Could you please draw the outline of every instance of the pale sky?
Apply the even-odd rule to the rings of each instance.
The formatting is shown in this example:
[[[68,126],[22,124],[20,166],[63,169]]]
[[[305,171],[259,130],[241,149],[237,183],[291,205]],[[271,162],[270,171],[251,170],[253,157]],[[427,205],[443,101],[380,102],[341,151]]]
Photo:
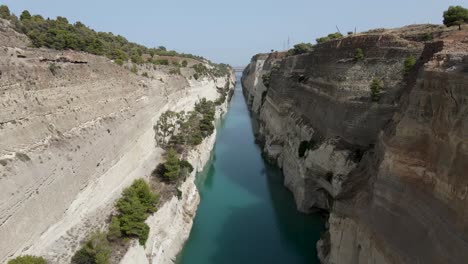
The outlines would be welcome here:
[[[337,26],[342,33],[355,30],[362,31],[374,28],[383,28],[398,27],[415,23],[442,23],[442,13],[451,5],[461,5],[468,8],[468,0],[324,0],[320,1],[310,0],[239,0],[235,1],[215,0],[136,0],[129,1],[113,0],[0,0],[0,4],[7,4],[13,12],[18,15],[26,8],[33,14],[39,14],[45,17],[65,16],[72,22],[80,21],[98,31],[111,32],[122,35],[131,41],[151,47],[163,45],[170,49],[203,56],[216,62],[222,62],[237,66],[246,65],[254,54],[272,50],[282,50],[289,36],[291,45],[301,42],[314,42],[316,38],[336,31]]]

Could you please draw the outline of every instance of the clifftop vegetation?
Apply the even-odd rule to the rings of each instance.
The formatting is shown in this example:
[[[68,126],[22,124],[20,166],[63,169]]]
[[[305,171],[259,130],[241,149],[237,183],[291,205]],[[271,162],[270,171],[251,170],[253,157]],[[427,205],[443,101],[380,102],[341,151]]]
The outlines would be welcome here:
[[[154,55],[167,56],[176,56],[197,59],[204,59],[201,57],[167,50],[162,46],[155,48],[150,48],[128,41],[125,37],[111,33],[101,32],[97,32],[80,22],[72,24],[64,17],[58,16],[56,19],[44,18],[40,15],[31,15],[28,10],[23,11],[19,18],[15,15],[11,13],[7,6],[3,5],[0,8],[0,18],[6,19],[10,21],[18,32],[23,33],[29,37],[34,47],[45,47],[60,50],[69,49],[86,52],[97,55],[102,55],[117,61],[125,61],[130,59],[135,63],[144,63],[143,54],[148,54],[151,59]]]
[[[11,22],[15,30],[26,35],[30,38],[33,47],[45,47],[60,50],[64,50],[68,49],[86,52],[97,55],[101,55],[113,60],[120,65],[129,60],[134,63],[139,64],[149,62],[158,65],[169,65],[168,59],[159,59],[154,56],[164,56],[190,58],[201,61],[208,61],[202,57],[184,53],[179,53],[172,50],[168,50],[163,46],[153,48],[149,48],[139,44],[128,41],[125,37],[108,32],[98,32],[88,27],[79,21],[72,24],[64,17],[59,16],[55,19],[45,18],[40,15],[32,15],[26,10],[22,12],[19,18],[11,12],[7,6],[1,4],[0,9],[0,17]],[[217,64],[211,63],[214,68],[209,73],[216,77],[228,75],[229,66],[225,64]],[[187,67],[187,60],[178,66]]]
[[[309,43],[301,43],[294,45],[294,47],[288,51],[288,55],[297,55],[309,52],[313,50],[313,44]]]
[[[454,26],[458,26],[460,31],[461,29],[461,25],[468,23],[468,9],[464,8],[461,6],[450,6],[447,11],[444,12],[443,15],[444,20],[443,21],[444,25],[449,26],[447,27]]]
[[[341,33],[337,32],[336,33],[332,33],[327,35],[328,36],[317,38],[316,41],[318,44],[321,43],[329,41],[335,39],[339,39],[343,37],[343,35]]]

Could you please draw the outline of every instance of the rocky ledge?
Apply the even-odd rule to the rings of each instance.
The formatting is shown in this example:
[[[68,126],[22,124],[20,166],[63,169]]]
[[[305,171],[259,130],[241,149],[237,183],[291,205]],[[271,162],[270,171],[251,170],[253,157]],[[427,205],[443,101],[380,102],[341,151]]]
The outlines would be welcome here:
[[[468,221],[465,215],[468,209],[467,195],[468,185],[468,54],[468,32],[448,29],[432,25],[415,25],[397,29],[369,31],[316,45],[310,53],[291,56],[284,52],[256,55],[245,70],[242,80],[244,94],[257,122],[257,136],[268,158],[283,168],[285,185],[293,192],[298,209],[304,212],[323,211],[329,213],[328,230],[318,244],[321,261],[327,263],[461,263],[468,259]],[[380,92],[373,94],[370,88],[374,81],[379,83]],[[404,63],[415,57],[415,64],[405,70]],[[363,50],[364,57],[356,57],[357,49]]]

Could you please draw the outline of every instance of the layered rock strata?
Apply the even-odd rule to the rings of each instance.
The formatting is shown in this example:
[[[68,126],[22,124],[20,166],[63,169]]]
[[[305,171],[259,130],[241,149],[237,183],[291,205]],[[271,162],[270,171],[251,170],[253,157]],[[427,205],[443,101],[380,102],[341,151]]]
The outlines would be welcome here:
[[[28,38],[10,29],[8,22],[0,19],[0,103],[2,107],[0,114],[0,240],[0,263],[20,254],[31,254],[44,256],[51,263],[66,263],[78,248],[80,243],[92,231],[105,228],[109,216],[114,209],[114,202],[120,195],[122,190],[133,182],[135,178],[149,177],[161,159],[162,150],[156,146],[154,127],[161,113],[169,109],[177,111],[192,109],[196,101],[202,98],[213,100],[220,98],[219,88],[224,88],[227,82],[232,90],[235,80],[234,74],[220,78],[192,78],[194,70],[190,68],[181,68],[181,74],[172,74],[168,68],[142,64],[135,74],[105,58],[79,52],[28,48]],[[191,177],[184,185],[191,196],[177,202],[170,201],[168,206],[191,207],[195,210],[199,200]],[[214,139],[210,139],[203,147],[193,154],[192,161],[204,160]],[[184,228],[189,230],[191,221],[186,214],[184,220],[188,223]],[[218,109],[226,111],[226,103]],[[206,62],[200,61],[192,62],[189,58],[189,64]],[[146,73],[148,77],[143,77],[140,73]]]
[[[319,243],[320,256],[323,263],[462,263],[468,259],[468,230],[466,190],[468,186],[468,89],[468,31],[447,30],[439,26],[418,25],[392,30],[375,30],[316,45],[311,53],[293,56],[283,53],[261,54],[255,56],[245,70],[242,81],[246,99],[258,123],[258,136],[267,156],[283,169],[286,185],[294,194],[298,209],[304,212],[323,210],[329,212],[328,231]],[[375,79],[381,83],[380,101],[372,101],[370,86]],[[404,70],[404,63],[411,55],[417,60],[409,72]],[[364,59],[355,58],[357,48],[364,51]]]

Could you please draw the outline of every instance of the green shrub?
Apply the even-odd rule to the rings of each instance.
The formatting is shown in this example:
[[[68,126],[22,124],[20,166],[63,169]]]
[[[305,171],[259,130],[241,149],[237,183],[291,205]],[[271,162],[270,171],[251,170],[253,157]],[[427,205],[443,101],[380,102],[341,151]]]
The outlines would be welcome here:
[[[132,203],[130,202],[132,198],[137,198],[139,202],[143,207],[143,211],[146,213],[153,213],[156,211],[156,207],[158,202],[158,197],[151,191],[149,186],[147,182],[143,179],[136,179],[132,184],[132,185],[124,189],[122,197],[118,200],[117,205],[118,210],[122,214],[130,214],[132,211],[131,207]]]
[[[404,64],[404,73],[407,74],[412,70],[416,62],[415,57],[414,59],[413,55],[410,55],[409,57],[405,59]]]
[[[229,88],[225,88],[218,92],[220,92],[220,97],[215,101],[215,105],[218,106],[222,105],[226,100],[228,94]]]
[[[131,62],[136,64],[140,64],[139,65],[143,63],[144,62],[142,56],[139,54],[132,54],[130,57]]]
[[[149,74],[146,72],[145,72],[141,74],[143,75],[141,76],[148,78],[149,78]]]
[[[198,64],[192,66],[192,67],[195,71],[194,78],[197,80],[204,76],[208,76],[209,75],[209,71],[207,67],[204,65],[200,63]]]
[[[424,41],[432,41],[433,39],[433,35],[430,33],[426,33],[422,35],[421,39]]]
[[[165,171],[163,176],[167,179],[171,181],[175,181],[180,177],[181,173],[181,163],[177,154],[175,150],[171,148],[167,153],[166,162],[164,163],[164,167]]]
[[[8,6],[4,5],[0,5],[0,18],[9,20],[11,16],[10,10],[9,10]]]
[[[120,226],[121,235],[128,237],[138,237],[140,245],[144,245],[148,237],[149,229],[148,225],[144,222],[150,214],[155,212],[158,201],[158,196],[152,193],[148,184],[142,179],[136,179],[132,185],[124,190],[121,198],[117,201],[116,206],[119,212],[118,219]],[[114,237],[116,233],[112,233],[110,237]]]
[[[300,43],[295,45],[294,46],[294,47],[288,51],[288,54],[291,55],[297,55],[307,53],[313,50],[313,45],[310,43]]]
[[[187,67],[188,63],[187,60],[183,60],[181,65],[183,66],[181,67]]]
[[[158,65],[167,65],[165,66],[169,65],[169,60],[167,59],[156,59],[158,60],[153,60],[153,64]]]
[[[380,80],[376,79],[373,79],[370,86],[371,94],[372,101],[376,102],[379,101],[380,97],[381,89],[381,84]]]
[[[364,53],[362,49],[361,48],[357,48],[355,51],[355,53],[354,57],[356,61],[359,61],[364,59]]]
[[[8,261],[8,264],[47,264],[47,261],[42,257],[34,256],[30,255],[26,255],[24,256],[20,256],[15,258]]]
[[[341,33],[337,32],[336,33],[332,33],[325,37],[321,37],[316,39],[317,44],[318,43],[322,43],[335,39],[339,39],[343,37],[343,35]]]
[[[78,250],[72,258],[72,263],[77,264],[106,264],[110,263],[110,259],[111,249],[109,242],[107,239],[106,234],[101,232],[98,232],[91,235],[85,243],[80,250]]]
[[[195,146],[201,144],[203,140],[203,137],[200,130],[195,130],[197,131],[194,131],[190,138],[189,144],[193,146]]]
[[[195,104],[195,111],[201,114],[202,116],[199,126],[202,137],[205,138],[212,134],[214,130],[214,126],[213,122],[215,118],[215,106],[213,102],[211,101],[206,100],[206,98],[202,98],[199,102]]]
[[[229,65],[221,63],[219,64],[213,64],[212,62],[213,69],[209,70],[209,74],[210,74],[215,77],[221,77],[229,75],[231,69]]]
[[[194,169],[192,165],[186,160],[181,160],[180,163],[181,168],[184,169],[188,169],[186,170],[190,173],[193,172]]]
[[[119,59],[115,59],[114,62],[119,65],[121,66],[125,63],[124,62],[123,60],[118,58]]]
[[[122,235],[120,224],[120,220],[119,217],[115,216],[113,216],[111,222],[109,226],[107,237],[109,241],[114,241],[120,238]]]
[[[185,112],[178,112],[167,111],[162,114],[157,124],[154,128],[156,133],[156,138],[159,145],[166,149],[170,147],[180,146],[184,147],[188,145],[194,146],[200,144],[202,140],[213,133],[214,129],[215,109],[215,105],[220,104],[220,100],[224,100],[227,95],[227,91],[226,94],[222,94],[222,97],[215,102],[207,100],[203,98],[195,104],[195,110],[187,113]]]
[[[453,26],[455,25],[459,27],[459,30],[461,30],[461,25],[468,23],[468,9],[464,8],[461,6],[450,6],[447,11],[446,10],[443,14],[443,19],[444,17],[443,23],[448,27]]]
[[[23,21],[31,19],[32,16],[31,15],[29,11],[28,10],[24,10],[20,16],[20,20]]]

